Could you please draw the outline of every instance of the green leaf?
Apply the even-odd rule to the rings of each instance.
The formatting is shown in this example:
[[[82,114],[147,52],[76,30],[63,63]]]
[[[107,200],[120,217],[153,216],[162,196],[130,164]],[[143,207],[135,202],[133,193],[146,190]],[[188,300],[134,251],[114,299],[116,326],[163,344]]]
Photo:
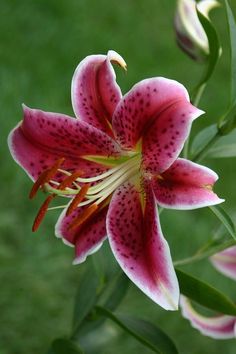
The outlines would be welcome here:
[[[235,226],[231,218],[230,217],[221,206],[217,205],[213,206],[208,207],[212,210],[212,211],[218,218],[228,231],[231,236],[236,240],[236,237]]]
[[[226,241],[218,240],[211,240],[195,253],[192,256],[174,261],[174,266],[178,266],[195,263],[211,256],[223,250],[232,246],[236,245],[235,241],[231,239]]]
[[[130,281],[127,277],[123,272],[119,272],[117,276],[112,279],[102,294],[98,304],[104,306],[108,309],[112,311],[116,309],[119,305],[123,299],[127,292],[130,282]]]
[[[97,313],[111,320],[128,333],[154,352],[160,354],[177,354],[178,352],[175,345],[172,341],[163,331],[153,324],[145,320],[134,318],[126,315],[116,314],[111,312],[105,308],[98,306],[96,306]]]
[[[117,308],[123,299],[127,292],[130,281],[127,277],[123,272],[119,272],[116,276],[113,277],[110,281],[106,283],[103,290],[97,303],[100,306],[106,307],[108,310],[113,311]],[[97,317],[93,310],[90,317],[90,318],[83,322],[80,327],[78,332],[75,332],[74,335],[75,338],[81,338],[85,336],[88,332],[92,332],[98,327],[102,326],[106,318]]]
[[[68,339],[61,338],[54,340],[48,353],[49,354],[83,354],[84,352],[82,350],[77,344],[70,340]]]
[[[220,313],[231,315],[236,315],[236,305],[226,296],[219,291],[208,284],[176,268],[176,272],[179,282],[180,288],[180,292],[187,297],[204,306],[212,310],[214,310]]]
[[[219,158],[236,157],[236,131],[234,130],[226,135],[217,135],[218,129],[216,124],[212,124],[214,125],[209,126],[204,129],[197,135],[193,141],[191,148],[191,154],[194,156],[193,159],[202,151],[215,136],[218,136],[218,139],[214,141],[213,145],[209,147],[203,156],[210,158]]]
[[[197,96],[202,94],[202,92],[204,89],[206,83],[210,78],[212,74],[213,73],[219,57],[221,49],[217,33],[211,21],[206,17],[197,9],[197,13],[199,20],[201,23],[203,27],[208,39],[209,47],[208,64],[204,73],[200,81],[194,90],[191,96],[194,102],[198,101]]]
[[[79,282],[79,286],[77,291],[74,310],[73,321],[74,328],[78,329],[79,326],[84,319],[89,313],[97,301],[98,299],[100,287],[100,282],[96,272],[93,264],[90,259],[86,264],[86,269],[82,277]]]
[[[215,146],[208,151],[207,156],[211,158],[228,158],[235,157],[236,155],[236,143],[232,144],[229,144],[225,145]]]
[[[194,139],[191,146],[191,154],[193,155],[197,155],[217,133],[218,129],[216,123],[205,128],[198,133]]]
[[[225,4],[227,17],[228,26],[230,41],[230,48],[231,56],[230,54],[231,60],[231,106],[235,105],[236,103],[236,24],[234,16],[227,0],[225,0]]]

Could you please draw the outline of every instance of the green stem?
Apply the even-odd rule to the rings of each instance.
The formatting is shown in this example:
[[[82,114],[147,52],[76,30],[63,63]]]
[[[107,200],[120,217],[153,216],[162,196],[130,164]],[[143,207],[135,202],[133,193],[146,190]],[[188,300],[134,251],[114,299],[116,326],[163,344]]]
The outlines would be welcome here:
[[[203,93],[206,86],[206,83],[205,83],[201,85],[193,92],[193,94],[191,96],[191,101],[194,106],[198,106],[199,103]],[[189,154],[190,136],[190,134],[186,141],[184,146],[183,153],[183,157],[187,159]]]
[[[174,266],[180,266],[194,263],[200,261],[213,255],[225,249],[235,245],[235,240],[229,240],[217,246],[216,246],[209,250],[204,251],[206,252],[201,251],[203,250],[203,248],[195,253],[193,256],[189,257],[179,260],[173,262],[174,264]]]

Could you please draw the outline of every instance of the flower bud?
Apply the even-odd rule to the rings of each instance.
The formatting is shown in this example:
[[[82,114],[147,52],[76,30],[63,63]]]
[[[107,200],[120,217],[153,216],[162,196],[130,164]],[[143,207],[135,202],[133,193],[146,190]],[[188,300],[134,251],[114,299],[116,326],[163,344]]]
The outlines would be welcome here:
[[[209,46],[207,36],[199,20],[197,13],[197,9],[207,18],[210,10],[220,5],[216,0],[202,0],[197,3],[195,0],[177,0],[177,7],[174,22],[177,42],[181,49],[182,49],[193,59],[202,62],[206,60],[209,53]]]

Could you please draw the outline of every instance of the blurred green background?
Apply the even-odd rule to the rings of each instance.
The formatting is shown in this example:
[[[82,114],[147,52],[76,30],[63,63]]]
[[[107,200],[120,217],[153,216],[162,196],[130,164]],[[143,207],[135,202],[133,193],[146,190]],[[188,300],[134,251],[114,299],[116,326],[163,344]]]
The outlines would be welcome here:
[[[28,193],[32,183],[11,158],[6,143],[8,133],[22,117],[21,103],[48,111],[55,111],[73,115],[70,98],[70,81],[74,70],[79,61],[89,54],[106,53],[108,49],[114,49],[124,57],[128,65],[128,74],[117,71],[117,79],[124,93],[139,80],[154,76],[163,76],[181,81],[190,91],[201,75],[202,67],[189,59],[176,46],[172,27],[175,1],[157,0],[121,0],[117,1],[99,0],[0,0],[0,77],[1,123],[1,202],[0,225],[1,244],[0,249],[0,354],[42,354],[46,352],[52,340],[57,337],[67,335],[70,331],[74,297],[84,265],[75,267],[71,265],[73,251],[54,237],[54,226],[58,213],[53,211],[48,215],[37,234],[31,234],[32,221],[43,197],[39,196],[33,201],[28,200]],[[235,341],[216,341],[202,336],[183,319],[179,313],[166,312],[150,301],[132,285],[129,292],[119,309],[149,319],[165,330],[175,341],[181,354],[219,353],[235,353]],[[170,245],[174,260],[191,254],[199,246],[210,238],[218,226],[218,222],[208,209],[192,211],[166,211],[161,217],[163,230]],[[199,106],[208,113],[193,125],[193,133],[214,122],[225,109],[229,100],[229,54],[225,14],[223,7],[215,11],[212,17],[216,24],[223,47],[223,54]],[[138,349],[143,353],[152,353],[123,333],[108,321],[102,333],[89,339],[93,346],[93,354],[136,353]],[[215,190],[226,199],[225,207],[231,214],[235,215],[235,179],[236,167],[234,159],[204,161],[209,167],[214,168],[220,177]],[[236,299],[235,292],[236,285],[215,271],[207,260],[184,268],[221,289]],[[108,244],[100,253],[100,257],[106,257],[113,263]],[[232,8],[236,14],[236,1],[231,1]]]

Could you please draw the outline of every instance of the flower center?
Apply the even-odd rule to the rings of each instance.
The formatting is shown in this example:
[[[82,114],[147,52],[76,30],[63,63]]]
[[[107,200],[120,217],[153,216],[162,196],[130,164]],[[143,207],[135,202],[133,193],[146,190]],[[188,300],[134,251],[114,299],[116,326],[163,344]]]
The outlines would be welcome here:
[[[116,161],[116,166],[99,175],[86,178],[83,177],[83,171],[77,171],[73,173],[60,168],[64,161],[64,158],[59,159],[52,167],[52,168],[42,172],[38,179],[35,183],[30,193],[30,198],[34,197],[38,189],[42,188],[51,194],[45,201],[36,216],[32,231],[36,231],[44,216],[48,210],[63,208],[68,206],[66,216],[70,215],[77,207],[86,207],[75,221],[68,228],[73,228],[78,226],[88,219],[98,208],[101,208],[109,202],[112,194],[118,187],[128,180],[138,177],[140,172],[141,154],[137,153],[124,162],[121,158],[122,162]],[[49,208],[49,203],[57,196],[68,197],[73,198],[69,205],[65,205]],[[58,171],[66,177],[60,183],[53,179]]]

